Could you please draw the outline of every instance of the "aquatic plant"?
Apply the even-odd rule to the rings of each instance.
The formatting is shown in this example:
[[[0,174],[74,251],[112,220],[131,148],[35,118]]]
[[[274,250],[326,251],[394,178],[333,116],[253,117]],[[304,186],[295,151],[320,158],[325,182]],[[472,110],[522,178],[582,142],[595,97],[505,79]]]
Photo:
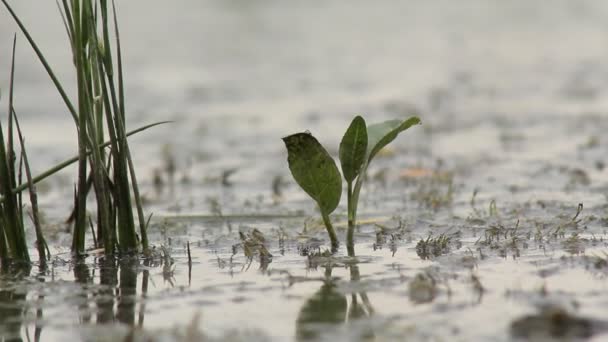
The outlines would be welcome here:
[[[13,43],[9,90],[7,138],[5,142],[4,129],[0,123],[0,192],[3,200],[0,204],[0,260],[2,264],[2,270],[7,268],[9,260],[21,260],[26,262],[30,261],[27,246],[23,221],[23,213],[22,198],[20,193],[13,193],[12,190],[17,182],[18,174],[21,175],[21,168],[17,169],[16,161],[17,155],[14,148],[14,127],[16,118],[13,106],[14,79],[15,67],[15,49],[16,37]]]
[[[338,206],[342,193],[342,184],[341,175],[333,159],[326,150],[312,134],[307,132],[293,134],[283,139],[288,152],[288,161],[290,170],[295,180],[306,193],[317,203],[332,244],[332,248],[336,249],[339,243],[329,216]],[[347,189],[347,201],[348,223],[347,242],[352,243],[360,193],[369,165],[378,152],[396,138],[399,134],[412,126],[420,123],[420,118],[412,117],[406,120],[391,120],[367,126],[362,116],[356,116],[352,121],[341,141],[339,151],[339,157]]]
[[[5,141],[4,131],[0,123],[0,265],[2,270],[8,270],[12,266],[19,266],[18,269],[28,268],[30,258],[25,233],[24,217],[26,217],[26,211],[23,205],[22,192],[27,189],[29,193],[31,208],[30,216],[33,222],[36,238],[36,248],[39,256],[38,261],[41,268],[45,268],[50,254],[46,241],[43,234],[39,217],[36,184],[46,178],[78,160],[78,156],[67,160],[52,167],[46,171],[34,177],[31,171],[22,132],[20,127],[13,101],[15,68],[14,64],[15,58],[16,35],[13,44],[12,58],[9,87],[8,116],[7,137]],[[152,124],[137,129],[126,134],[127,137],[158,124]],[[18,152],[15,147],[15,129],[17,134],[20,147]],[[112,142],[104,142],[99,148],[109,146]],[[22,183],[23,173],[25,173],[26,181]],[[19,163],[17,167],[17,156],[19,156]],[[90,150],[87,155],[91,154]]]
[[[452,237],[445,234],[441,234],[435,238],[431,235],[428,236],[427,239],[420,239],[415,248],[417,254],[420,258],[424,260],[429,259],[433,257],[437,257],[441,255],[449,253],[452,242]]]
[[[144,216],[135,172],[127,139],[120,39],[115,9],[113,1],[110,14],[107,0],[62,0],[60,7],[72,51],[73,62],[76,70],[77,92],[77,106],[73,105],[64,88],[26,28],[6,0],[1,0],[29,42],[53,82],[74,120],[78,134],[78,178],[75,193],[74,211],[72,217],[74,224],[72,250],[74,254],[79,255],[85,253],[85,233],[89,225],[87,214],[87,196],[92,187],[97,201],[97,247],[104,247],[106,254],[112,254],[117,249],[121,252],[136,251],[140,245],[145,252],[148,248],[148,244]],[[116,55],[112,53],[109,23],[113,23]],[[131,194],[134,198],[139,224],[138,238],[131,200]],[[105,150],[104,136],[109,136],[109,152]],[[14,183],[9,189],[16,189]]]
[[[262,232],[255,227],[251,232],[239,232],[241,243],[232,246],[234,254],[238,248],[241,248],[248,261],[246,269],[250,267],[254,257],[259,255],[260,265],[260,269],[266,269],[272,260],[272,254],[268,250],[266,246],[267,241]]]

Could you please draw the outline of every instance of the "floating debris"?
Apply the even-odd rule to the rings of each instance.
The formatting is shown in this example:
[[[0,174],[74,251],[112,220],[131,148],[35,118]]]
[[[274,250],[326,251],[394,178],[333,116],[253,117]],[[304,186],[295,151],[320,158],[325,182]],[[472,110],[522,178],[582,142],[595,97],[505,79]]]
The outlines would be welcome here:
[[[594,322],[590,319],[574,316],[563,309],[558,307],[554,307],[543,309],[539,314],[533,315],[528,315],[514,321],[511,325],[511,333],[514,337],[523,338],[535,341],[543,339],[548,339],[557,338],[569,340],[575,338],[590,338],[594,333]]]
[[[416,252],[419,257],[424,260],[428,259],[449,253],[451,249],[450,247],[453,242],[452,237],[445,234],[442,234],[436,237],[429,236],[426,240],[422,239],[417,243],[416,248]]]

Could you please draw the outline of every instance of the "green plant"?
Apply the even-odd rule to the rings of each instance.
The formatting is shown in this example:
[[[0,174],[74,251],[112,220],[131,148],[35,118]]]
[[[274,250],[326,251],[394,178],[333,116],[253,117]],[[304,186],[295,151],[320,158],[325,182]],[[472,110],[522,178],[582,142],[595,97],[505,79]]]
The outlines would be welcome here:
[[[399,134],[412,126],[420,123],[420,118],[412,117],[406,120],[391,120],[367,126],[365,120],[360,116],[356,116],[351,123],[341,141],[339,151],[339,157],[347,189],[348,232],[347,237],[348,244],[352,244],[354,228],[356,221],[358,204],[360,193],[369,165],[378,152],[396,138]],[[331,223],[329,216],[337,207],[340,201],[342,190],[341,176],[335,162],[323,146],[309,133],[297,133],[283,138],[288,152],[288,161],[290,170],[294,178],[301,188],[317,202],[333,248],[336,249],[339,243],[334,229]]]
[[[0,251],[0,270],[6,270],[10,265],[12,261],[20,261],[22,266],[29,267],[29,255],[25,233],[25,227],[23,219],[25,215],[21,191],[14,190],[16,184],[22,180],[23,170],[25,171],[31,206],[31,217],[34,224],[36,235],[36,245],[39,256],[39,263],[42,268],[46,267],[47,258],[50,254],[40,226],[37,201],[37,193],[32,178],[24,141],[15,110],[13,100],[14,88],[16,35],[13,41],[12,57],[9,87],[8,118],[7,137],[5,142],[3,129],[0,123]],[[15,148],[14,138],[16,129],[20,146],[19,163],[18,168],[16,163],[18,155]]]
[[[6,142],[5,143],[4,130],[0,124],[0,192],[4,199],[0,206],[0,259],[2,263],[2,268],[5,269],[8,265],[9,260],[18,260],[29,262],[29,254],[27,246],[23,221],[22,197],[21,194],[13,193],[12,190],[17,182],[18,176],[21,172],[16,165],[16,153],[14,149],[14,129],[15,119],[13,107],[14,76],[15,70],[15,42],[14,40],[12,54],[12,60],[10,76],[8,110],[8,122]]]
[[[76,256],[85,253],[85,234],[90,222],[87,217],[87,195],[93,188],[97,206],[97,247],[104,247],[106,254],[112,254],[117,250],[121,252],[136,251],[140,245],[145,253],[148,249],[146,226],[136,176],[127,139],[126,119],[120,39],[114,3],[106,0],[62,0],[60,8],[72,51],[72,58],[76,73],[77,95],[77,106],[74,106],[63,87],[28,31],[6,0],[1,0],[29,42],[54,84],[74,120],[78,134],[78,177],[75,194],[73,218],[74,224],[72,251]],[[134,198],[139,224],[138,238],[131,200],[131,194]],[[48,172],[36,178],[29,176],[28,183],[34,184],[41,177],[49,176]],[[14,181],[10,185],[11,193],[19,193],[19,189]],[[62,163],[48,171],[53,173],[66,165]],[[110,149],[105,150],[104,136],[108,136]],[[10,205],[8,196],[2,196],[3,205]],[[110,28],[113,28],[114,43],[111,44]],[[111,51],[114,45],[115,54]]]

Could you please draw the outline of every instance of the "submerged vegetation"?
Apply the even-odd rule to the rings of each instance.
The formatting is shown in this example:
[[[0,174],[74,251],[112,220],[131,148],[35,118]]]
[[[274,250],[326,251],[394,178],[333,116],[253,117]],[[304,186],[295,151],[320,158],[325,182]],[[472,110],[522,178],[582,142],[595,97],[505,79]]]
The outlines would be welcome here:
[[[439,256],[450,252],[450,246],[453,242],[452,236],[441,234],[436,237],[430,236],[426,239],[420,239],[416,246],[416,252],[418,256],[422,259],[427,259]]]
[[[288,161],[290,170],[295,180],[306,193],[317,203],[331,241],[332,249],[337,249],[339,242],[329,216],[338,206],[342,193],[342,185],[341,176],[335,162],[323,146],[308,132],[294,134],[283,138],[288,152]],[[348,221],[347,244],[352,247],[354,228],[356,221],[358,204],[361,188],[366,177],[367,170],[373,158],[377,155],[379,151],[395,139],[399,134],[412,126],[420,123],[420,118],[412,117],[406,120],[391,120],[367,126],[365,120],[360,116],[356,116],[351,123],[343,137],[340,144],[339,155],[343,174],[347,187],[347,203]]]

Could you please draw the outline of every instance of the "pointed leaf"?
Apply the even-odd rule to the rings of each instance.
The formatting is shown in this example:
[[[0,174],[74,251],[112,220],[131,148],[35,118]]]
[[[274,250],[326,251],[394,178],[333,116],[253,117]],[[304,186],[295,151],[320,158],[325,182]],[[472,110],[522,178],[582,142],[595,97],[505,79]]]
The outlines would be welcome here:
[[[288,151],[288,161],[290,170],[294,178],[301,188],[313,198],[317,202],[322,213],[327,215],[334,211],[338,205],[340,200],[342,189],[342,182],[340,173],[334,161],[328,153],[318,141],[309,133],[298,133],[282,138]]]
[[[391,120],[376,124],[370,125],[368,128],[368,132],[367,163],[369,164],[371,161],[380,150],[394,140],[398,135],[400,133],[406,130],[412,126],[420,123],[420,119],[417,117],[412,117],[404,121],[398,120]]]
[[[339,154],[343,175],[346,181],[350,183],[357,177],[365,160],[366,156],[368,139],[367,134],[367,129],[365,121],[361,116],[356,116],[351,123],[346,132],[340,144]]]

